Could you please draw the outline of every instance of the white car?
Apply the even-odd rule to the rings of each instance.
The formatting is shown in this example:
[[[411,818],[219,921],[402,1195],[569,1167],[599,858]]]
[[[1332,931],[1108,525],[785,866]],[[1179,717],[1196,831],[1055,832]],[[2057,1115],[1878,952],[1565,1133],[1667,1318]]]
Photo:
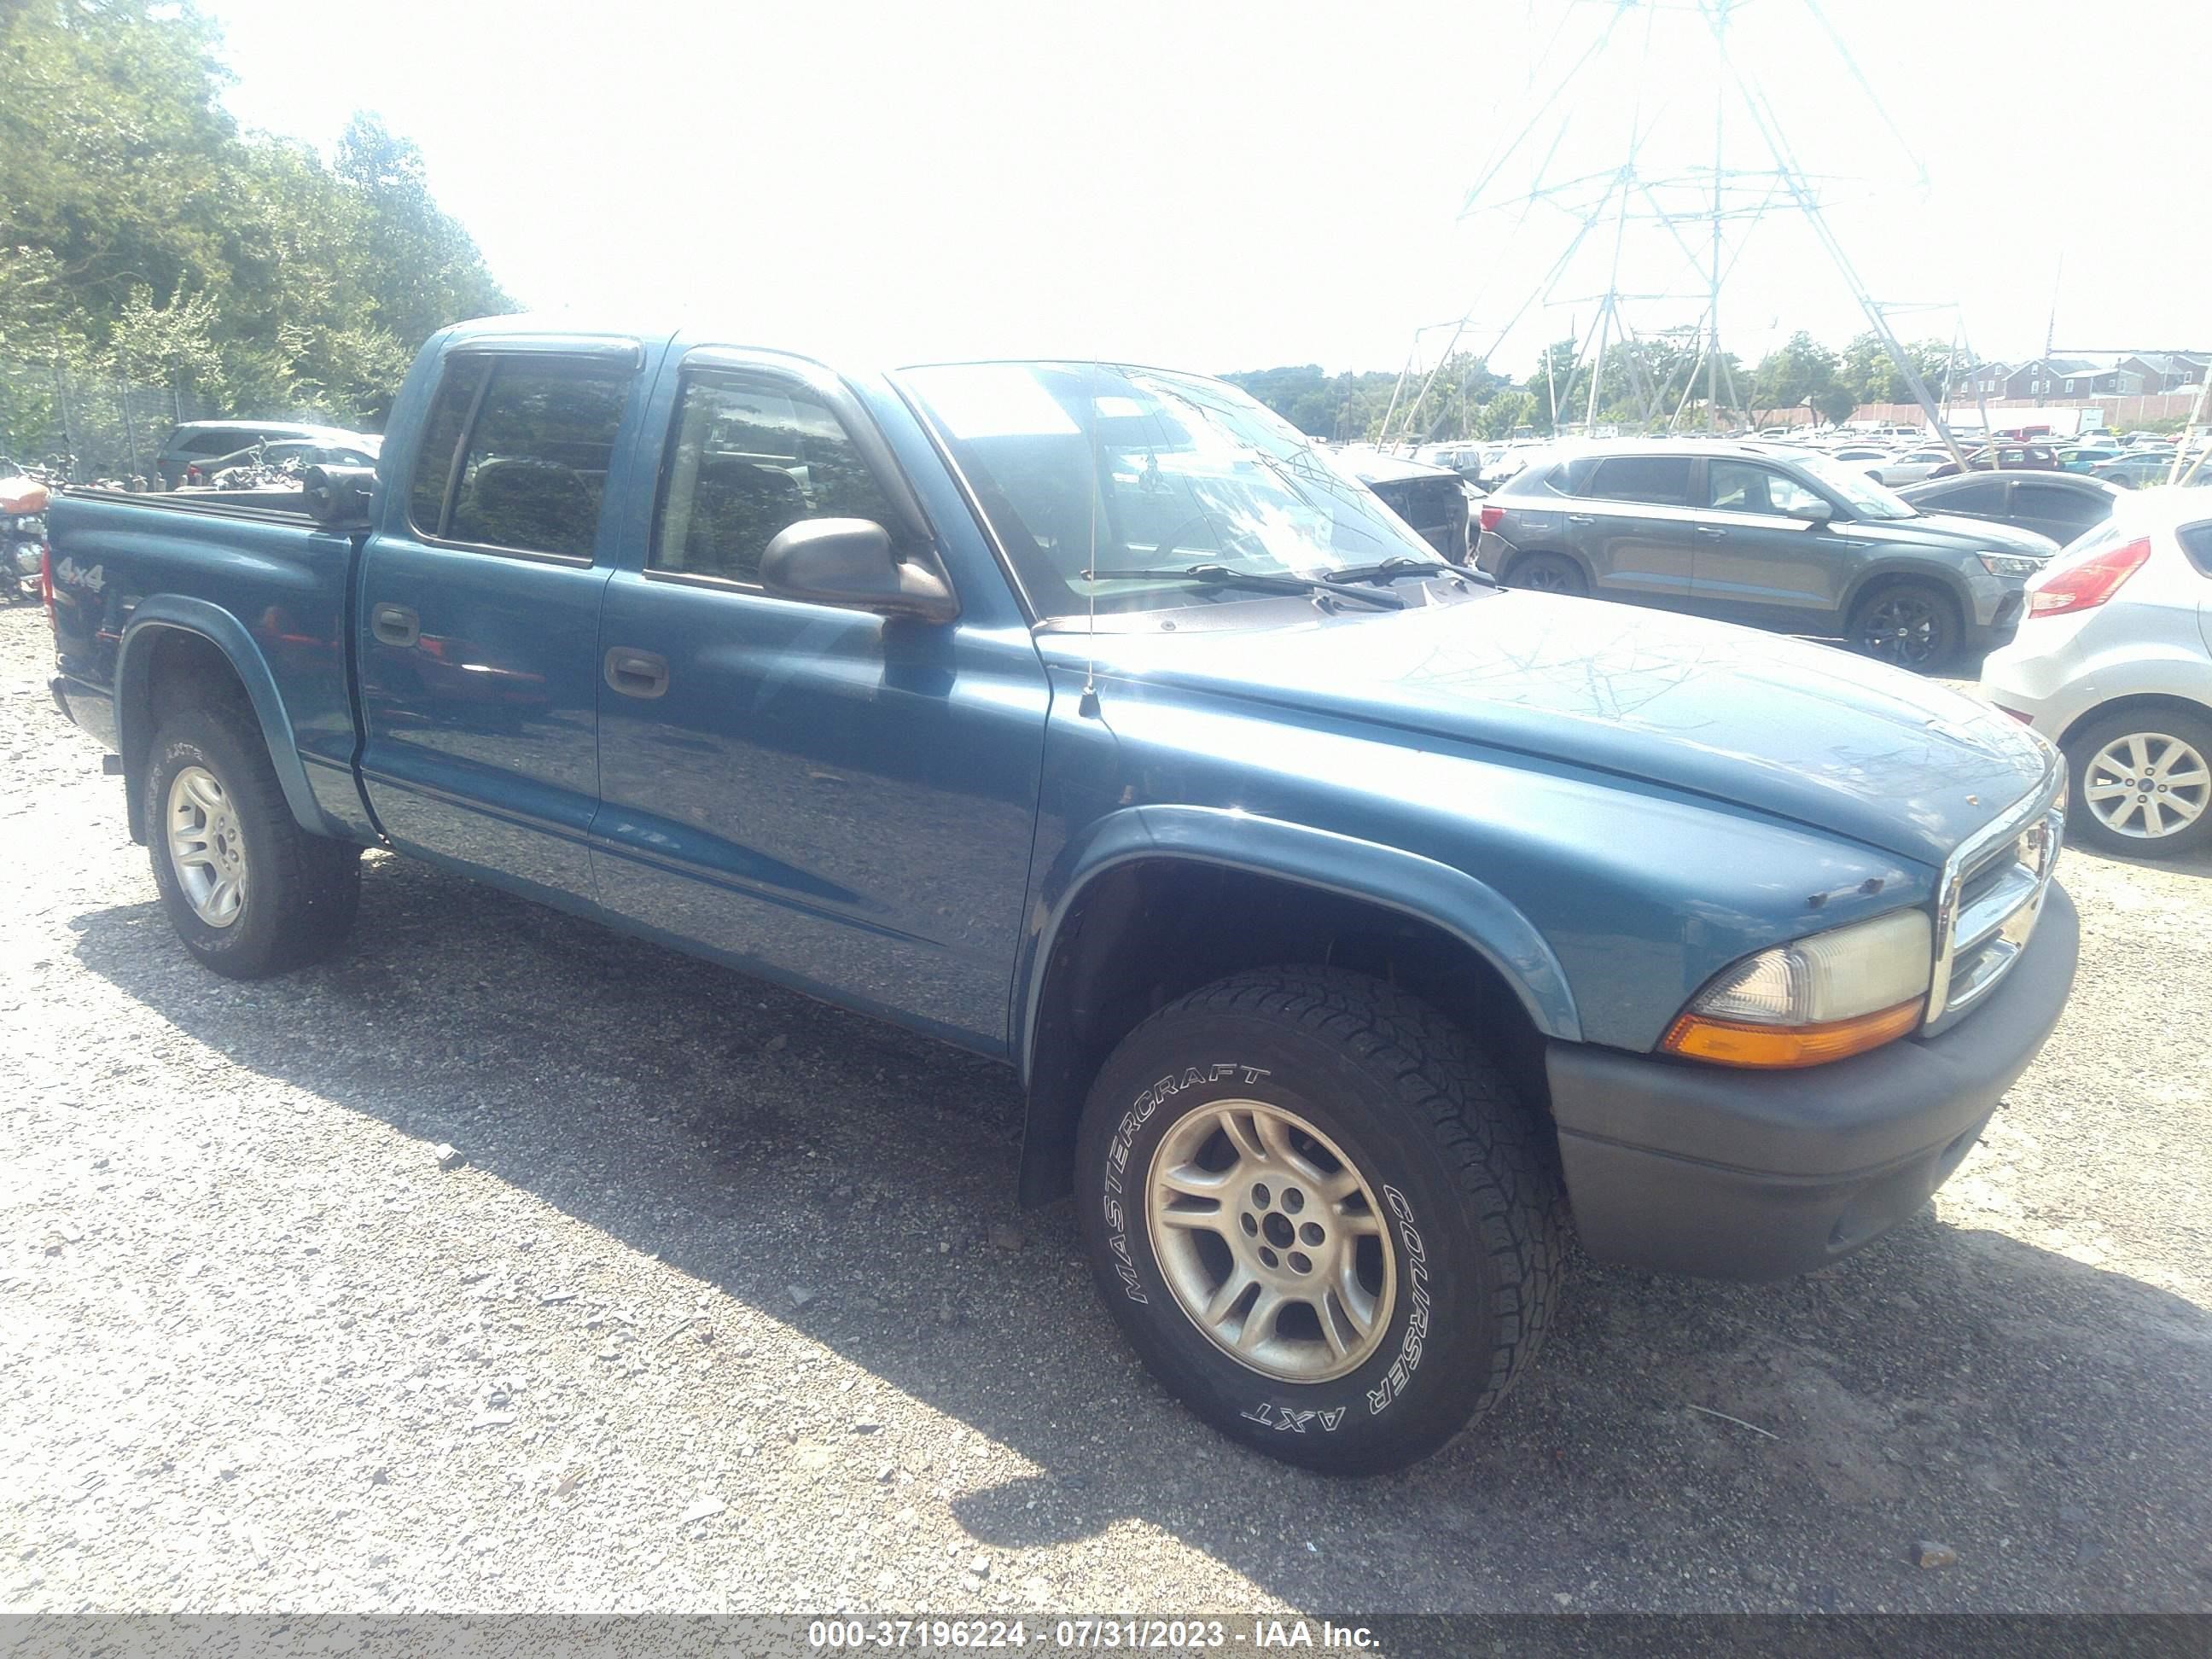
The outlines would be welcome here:
[[[1952,459],[1948,451],[1939,445],[1916,447],[1893,454],[1868,469],[1870,476],[1877,482],[1890,487],[1920,482]]]
[[[2069,763],[2072,833],[2090,848],[2154,857],[2182,853],[2212,841],[2212,502],[2199,490],[2160,488],[2130,495],[2110,520],[2071,544],[2026,586],[2026,610],[2013,641],[1985,659],[1981,694],[2060,746]]]

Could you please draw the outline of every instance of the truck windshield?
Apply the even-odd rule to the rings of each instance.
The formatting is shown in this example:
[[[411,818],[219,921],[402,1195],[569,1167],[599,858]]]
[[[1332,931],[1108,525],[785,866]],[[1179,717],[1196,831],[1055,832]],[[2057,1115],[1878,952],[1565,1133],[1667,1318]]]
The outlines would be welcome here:
[[[910,369],[899,377],[934,422],[1039,612],[1047,617],[1183,606],[1267,590],[1250,578],[1317,578],[1397,558],[1444,568],[1431,546],[1300,433],[1239,390],[1204,378],[1097,363],[1029,362],[952,365]],[[1188,566],[1234,574],[1243,584],[1176,579]]]

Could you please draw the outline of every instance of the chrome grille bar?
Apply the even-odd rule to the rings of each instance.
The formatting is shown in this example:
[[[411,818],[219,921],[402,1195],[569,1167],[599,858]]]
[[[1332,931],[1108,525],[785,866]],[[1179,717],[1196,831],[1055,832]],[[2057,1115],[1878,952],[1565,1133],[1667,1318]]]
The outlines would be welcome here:
[[[1946,862],[1938,894],[1936,931],[1938,945],[1923,1033],[1932,1036],[1961,1016],[2003,978],[2028,940],[2057,862],[2063,830],[2063,761],[2053,751],[2042,783],[2011,809],[1959,847]]]

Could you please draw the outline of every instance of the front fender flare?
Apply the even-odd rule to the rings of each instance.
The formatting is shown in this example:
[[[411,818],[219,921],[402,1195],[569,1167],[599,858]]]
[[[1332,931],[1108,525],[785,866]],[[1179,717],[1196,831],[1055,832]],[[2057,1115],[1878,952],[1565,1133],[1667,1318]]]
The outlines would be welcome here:
[[[1097,820],[1064,848],[1039,885],[1036,910],[1043,915],[1022,962],[1016,1057],[1025,1087],[1030,1083],[1046,976],[1060,929],[1089,884],[1109,870],[1138,860],[1167,859],[1215,864],[1385,906],[1437,926],[1467,944],[1497,969],[1540,1034],[1565,1042],[1583,1040],[1578,1014],[1558,957],[1527,917],[1495,890],[1462,870],[1417,854],[1309,826],[1220,808],[1173,805],[1127,807]]]
[[[319,836],[341,836],[346,831],[328,818],[317,802],[298,750],[290,721],[266,660],[242,623],[231,613],[207,601],[176,595],[156,595],[137,605],[118,644],[115,678],[118,740],[126,767],[126,791],[131,838],[143,842],[147,834],[139,787],[157,720],[148,683],[157,635],[163,630],[180,631],[204,638],[224,657],[241,684],[261,731],[288,805],[301,829]]]

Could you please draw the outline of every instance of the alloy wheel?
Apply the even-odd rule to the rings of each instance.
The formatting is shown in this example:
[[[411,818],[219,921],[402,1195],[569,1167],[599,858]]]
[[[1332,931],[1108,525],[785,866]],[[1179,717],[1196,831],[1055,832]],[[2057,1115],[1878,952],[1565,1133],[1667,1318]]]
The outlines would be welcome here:
[[[1198,1329],[1231,1358],[1264,1376],[1305,1384],[1327,1381],[1355,1370],[1375,1352],[1389,1327],[1395,1300],[1395,1256],[1375,1189],[1341,1151],[1304,1119],[1279,1107],[1246,1099],[1212,1103],[1176,1126],[1155,1151],[1146,1185],[1146,1219],[1152,1248],[1171,1293]]]
[[[1872,608],[1863,628],[1860,643],[1869,655],[1899,666],[1917,667],[1926,664],[1934,655],[1942,623],[1932,602],[1915,593],[1900,592],[1881,597]]]
[[[220,781],[208,769],[194,765],[181,769],[171,782],[167,801],[167,846],[177,883],[195,915],[210,927],[227,927],[236,921],[243,903],[249,870],[238,815]]]
[[[2083,799],[2100,823],[2118,836],[2154,842],[2178,833],[2200,819],[2212,799],[2212,769],[2196,747],[2179,738],[2152,731],[2120,736],[2100,749],[2089,762],[2084,775]]]

